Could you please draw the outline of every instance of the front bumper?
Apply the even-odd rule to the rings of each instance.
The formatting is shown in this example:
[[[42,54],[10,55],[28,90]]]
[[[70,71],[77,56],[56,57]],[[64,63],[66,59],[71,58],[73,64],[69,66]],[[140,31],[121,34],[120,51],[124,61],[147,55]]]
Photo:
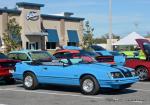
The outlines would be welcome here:
[[[139,77],[133,77],[129,78],[118,79],[106,80],[99,80],[100,86],[101,88],[105,88],[118,89],[122,89],[130,87],[133,83],[135,83],[139,81]]]

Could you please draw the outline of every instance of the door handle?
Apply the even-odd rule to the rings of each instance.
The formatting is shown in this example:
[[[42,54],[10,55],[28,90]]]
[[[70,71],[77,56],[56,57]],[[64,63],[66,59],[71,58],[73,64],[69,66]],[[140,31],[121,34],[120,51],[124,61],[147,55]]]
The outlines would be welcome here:
[[[46,66],[45,68],[42,69],[47,70]]]

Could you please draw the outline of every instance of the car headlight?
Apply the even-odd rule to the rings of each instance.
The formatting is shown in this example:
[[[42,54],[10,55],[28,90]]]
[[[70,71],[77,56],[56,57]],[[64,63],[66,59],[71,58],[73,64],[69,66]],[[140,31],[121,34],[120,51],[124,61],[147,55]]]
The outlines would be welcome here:
[[[112,72],[110,73],[113,78],[123,78],[124,76],[120,73],[122,72]]]

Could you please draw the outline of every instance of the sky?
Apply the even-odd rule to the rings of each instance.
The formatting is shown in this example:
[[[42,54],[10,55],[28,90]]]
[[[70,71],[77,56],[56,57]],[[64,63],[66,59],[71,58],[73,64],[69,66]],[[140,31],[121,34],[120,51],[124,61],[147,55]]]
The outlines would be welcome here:
[[[10,8],[10,9],[15,7],[16,2],[25,2],[36,3],[40,3],[46,5],[42,8],[41,9],[41,13],[44,14],[57,14],[63,12],[72,12],[74,13],[74,17],[80,17],[85,18],[85,21],[89,21],[90,22],[90,26],[94,28],[94,37],[100,37],[105,34],[109,32],[109,0],[0,0],[0,8],[6,7]],[[112,0],[112,32],[117,35],[119,35],[122,37],[134,31],[135,31],[142,35],[147,35],[147,33],[150,33],[150,11],[149,13],[150,7],[150,0]]]

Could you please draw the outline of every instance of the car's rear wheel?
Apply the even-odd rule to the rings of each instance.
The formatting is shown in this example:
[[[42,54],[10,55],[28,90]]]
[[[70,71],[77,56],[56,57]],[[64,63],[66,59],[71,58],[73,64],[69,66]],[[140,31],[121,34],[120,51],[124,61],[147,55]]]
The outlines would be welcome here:
[[[90,75],[85,75],[87,76],[82,77],[80,81],[81,92],[86,95],[94,95],[98,94],[98,93],[100,89],[99,83],[98,82],[95,77],[94,77]]]
[[[23,84],[24,88],[30,90],[37,89],[38,87],[38,81],[36,77],[33,73],[29,72],[25,73],[23,80]]]
[[[139,77],[139,80],[142,81],[149,79],[148,78],[148,72],[147,68],[141,66],[141,67],[136,68],[136,73]]]

